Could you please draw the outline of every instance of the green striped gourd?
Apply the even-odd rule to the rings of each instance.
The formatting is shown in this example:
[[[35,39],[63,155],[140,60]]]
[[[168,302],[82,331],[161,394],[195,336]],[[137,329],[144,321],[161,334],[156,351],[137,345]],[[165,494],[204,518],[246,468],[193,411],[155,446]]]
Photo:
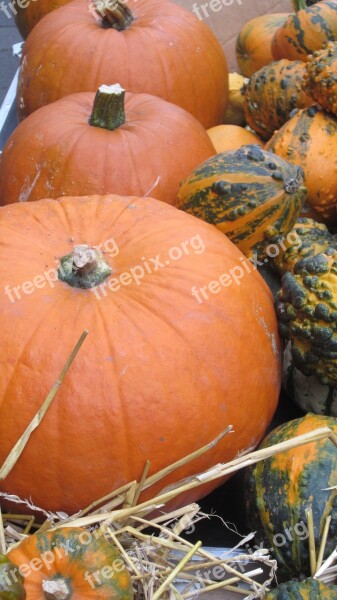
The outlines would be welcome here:
[[[329,556],[336,546],[337,526],[337,492],[335,488],[337,479],[337,448],[328,438],[320,440],[279,453],[258,463],[247,470],[245,490],[247,513],[251,530],[259,532],[268,548],[273,548],[272,556],[277,560],[280,570],[284,576],[291,577],[310,576],[310,568],[308,534],[306,510],[312,508],[315,545],[319,548],[326,517],[331,514],[331,522],[324,557]],[[273,430],[264,440],[262,449],[323,427],[329,427],[337,434],[337,418],[308,414],[302,418],[285,423]]]
[[[262,258],[267,256],[267,248],[291,230],[298,217],[307,194],[306,189],[303,185],[303,175],[300,167],[295,167],[279,157],[263,150],[257,145],[246,145],[235,151],[223,152],[202,163],[180,185],[177,207],[214,225],[229,237],[249,259],[255,256]]]
[[[276,588],[268,592],[265,596],[265,600],[335,600],[337,596],[337,587],[335,586],[330,587],[318,580],[313,578],[309,578],[303,581],[293,580],[281,584]]]

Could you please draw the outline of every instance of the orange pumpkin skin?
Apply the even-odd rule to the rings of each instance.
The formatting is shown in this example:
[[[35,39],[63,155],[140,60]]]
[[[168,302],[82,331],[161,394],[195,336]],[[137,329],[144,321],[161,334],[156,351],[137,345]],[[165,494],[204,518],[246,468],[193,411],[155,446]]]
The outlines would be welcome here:
[[[99,600],[132,600],[134,597],[131,578],[126,568],[120,553],[115,546],[106,539],[100,530],[90,532],[84,529],[72,527],[73,528],[61,528],[51,531],[38,532],[25,538],[19,545],[8,553],[14,564],[22,568],[25,575],[24,586],[26,593],[26,600],[41,600],[63,598],[70,600],[83,600],[83,598],[91,598]],[[48,595],[48,586],[49,582],[58,582],[65,586],[64,593],[68,592],[67,596],[63,595],[58,596],[56,590]]]
[[[213,227],[155,199],[93,196],[10,205],[0,210],[0,290],[0,319],[2,351],[0,387],[0,460],[2,464],[15,443],[39,408],[83,330],[90,332],[55,399],[14,468],[0,485],[0,490],[31,498],[36,506],[72,513],[129,481],[140,478],[147,458],[151,461],[151,474],[207,444],[231,423],[236,433],[224,438],[216,447],[147,490],[142,498],[152,497],[170,483],[232,458],[246,449],[255,447],[264,434],[277,405],[280,386],[280,350],[273,299],[270,290],[249,262],[251,270],[218,293],[192,294],[217,280],[241,266],[246,259],[227,237]],[[71,252],[73,245],[84,243],[105,250],[104,259],[113,270],[107,284],[95,290],[74,288],[60,280],[43,285],[47,272],[55,273],[59,259]],[[218,481],[178,498],[177,503],[193,501],[215,488]],[[32,294],[13,289],[29,281],[36,281]],[[177,250],[185,243],[190,252],[177,260]]]
[[[305,9],[301,9],[294,13],[289,15],[284,24],[276,31],[272,41],[272,53],[275,60],[283,59],[307,61],[309,56],[316,50],[320,50],[325,43],[330,40],[335,40],[337,36],[337,4],[336,0],[323,0],[316,4]],[[301,5],[302,0],[295,0],[295,4]]]
[[[252,132],[242,127],[235,125],[218,125],[208,130],[207,132],[215,149],[216,153],[239,149],[241,146],[249,144],[257,144],[263,146],[263,142]]]
[[[35,25],[47,14],[69,2],[71,0],[35,0],[32,2],[27,3],[23,9],[17,2],[15,6],[17,13],[15,16],[15,21],[18,29],[22,37],[26,39],[28,35]]]
[[[61,7],[58,11],[48,15],[36,25],[24,46],[17,101],[19,118],[23,118],[38,108],[69,94],[85,91],[96,91],[100,85],[120,83],[123,88],[134,93],[147,93],[159,96],[182,107],[192,114],[207,128],[222,123],[225,114],[228,98],[228,70],[225,56],[221,46],[210,29],[190,12],[167,0],[129,0],[127,5],[134,15],[134,20],[128,28],[123,31],[103,27],[102,22],[84,0],[77,0]]]
[[[284,23],[288,16],[288,13],[277,13],[275,14],[267,14],[256,17],[247,22],[241,30],[237,38],[236,45],[236,57],[241,73],[246,77],[251,77],[251,75],[274,60],[271,49],[271,43],[276,30]]]
[[[43,107],[31,115],[18,126],[9,139],[4,149],[0,166],[0,198],[2,204],[38,200],[46,197],[55,198],[65,195],[84,195],[114,193],[122,195],[152,195],[158,199],[172,204],[176,202],[180,182],[201,162],[215,154],[213,146],[201,124],[191,115],[179,107],[154,96],[142,94],[126,94],[125,110],[126,122],[113,131],[89,125],[95,94],[91,93],[82,93],[63,98],[53,104]]]

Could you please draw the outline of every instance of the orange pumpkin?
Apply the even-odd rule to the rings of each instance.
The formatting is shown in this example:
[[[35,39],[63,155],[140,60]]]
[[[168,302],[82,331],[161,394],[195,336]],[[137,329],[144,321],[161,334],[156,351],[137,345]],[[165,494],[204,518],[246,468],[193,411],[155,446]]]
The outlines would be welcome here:
[[[242,127],[234,125],[220,125],[209,129],[207,132],[216,151],[216,153],[232,150],[236,150],[244,145],[251,144],[258,144],[263,146],[263,142],[252,132]]]
[[[131,578],[125,566],[122,556],[115,546],[107,540],[100,529],[90,532],[81,528],[68,528],[64,527],[51,531],[41,531],[27,537],[8,554],[11,560],[24,573],[24,587],[26,594],[26,600],[83,600],[83,598],[101,600],[132,600],[134,597]]]
[[[245,77],[249,77],[258,70],[267,65],[274,60],[271,49],[271,42],[276,31],[285,21],[289,13],[279,13],[277,14],[267,14],[256,17],[247,22],[241,30],[237,38],[236,45],[236,57],[241,72]]]
[[[127,94],[124,104],[124,90],[117,86],[102,86],[96,95],[92,93],[77,94],[63,98],[53,104],[43,107],[24,120],[15,130],[4,148],[0,168],[0,198],[2,204],[24,201],[38,200],[47,196],[53,198],[65,195],[83,195],[113,193],[124,195],[152,195],[158,199],[172,204],[176,202],[180,182],[201,162],[216,153],[203,127],[193,116],[182,109],[157,97],[143,94]]]
[[[53,511],[60,510],[72,513],[130,481],[140,478],[147,459],[151,460],[151,474],[207,444],[231,423],[236,431],[201,457],[180,468],[146,491],[143,498],[152,497],[168,484],[232,458],[257,444],[262,437],[276,408],[280,387],[280,357],[276,318],[272,295],[259,274],[227,237],[213,227],[169,205],[150,198],[107,196],[92,196],[9,205],[0,209],[0,323],[1,339],[0,416],[0,465],[4,461],[45,398],[81,333],[87,328],[90,333],[71,367],[54,401],[11,472],[1,484],[0,489],[24,498],[31,497],[34,504]],[[179,502],[194,500],[213,489],[218,481],[179,498]]]
[[[222,122],[226,111],[228,96],[228,73],[226,59],[221,46],[210,29],[187,10],[168,0],[119,0],[109,5],[108,0],[100,3],[100,17],[93,6],[82,0],[75,0],[48,15],[36,25],[24,46],[18,90],[18,112],[21,119],[38,108],[69,94],[84,91],[96,91],[100,85],[119,83],[130,92],[153,94],[176,104],[190,112],[207,128]]]
[[[70,1],[71,0],[35,0],[23,3],[21,2],[15,4],[16,12],[15,19],[17,27],[22,37],[26,39],[28,35],[33,28],[44,16]]]

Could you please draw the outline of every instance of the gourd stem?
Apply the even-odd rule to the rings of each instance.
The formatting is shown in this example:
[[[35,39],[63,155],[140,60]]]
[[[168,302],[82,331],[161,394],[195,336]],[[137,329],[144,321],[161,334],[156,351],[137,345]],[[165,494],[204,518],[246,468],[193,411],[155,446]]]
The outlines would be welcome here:
[[[98,15],[102,18],[104,26],[113,28],[119,31],[122,31],[128,28],[134,20],[133,13],[124,0],[94,0],[95,9]]]
[[[307,9],[307,5],[306,0],[292,0],[293,8],[294,12],[296,13],[300,11],[300,10],[304,10]]]
[[[116,129],[125,123],[125,110],[124,106],[125,94],[125,90],[118,84],[109,86],[103,85],[98,89],[95,97],[93,109],[88,123],[93,126],[98,127],[112,131]]]
[[[106,278],[110,275],[112,271],[110,267],[102,258],[96,250],[87,245],[75,246],[72,253],[63,257],[60,262],[58,273],[59,280],[66,282],[69,286],[85,289],[92,288],[102,284]]]

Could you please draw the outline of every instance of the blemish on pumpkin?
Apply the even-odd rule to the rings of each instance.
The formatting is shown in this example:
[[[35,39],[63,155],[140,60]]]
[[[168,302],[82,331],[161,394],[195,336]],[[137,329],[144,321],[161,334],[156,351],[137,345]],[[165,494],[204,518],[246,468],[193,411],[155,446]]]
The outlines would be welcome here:
[[[29,177],[27,176],[25,177],[24,184],[22,187],[18,198],[18,202],[26,202],[35,186],[35,185],[41,174],[42,170],[43,169],[39,168],[32,182],[30,184]]]

